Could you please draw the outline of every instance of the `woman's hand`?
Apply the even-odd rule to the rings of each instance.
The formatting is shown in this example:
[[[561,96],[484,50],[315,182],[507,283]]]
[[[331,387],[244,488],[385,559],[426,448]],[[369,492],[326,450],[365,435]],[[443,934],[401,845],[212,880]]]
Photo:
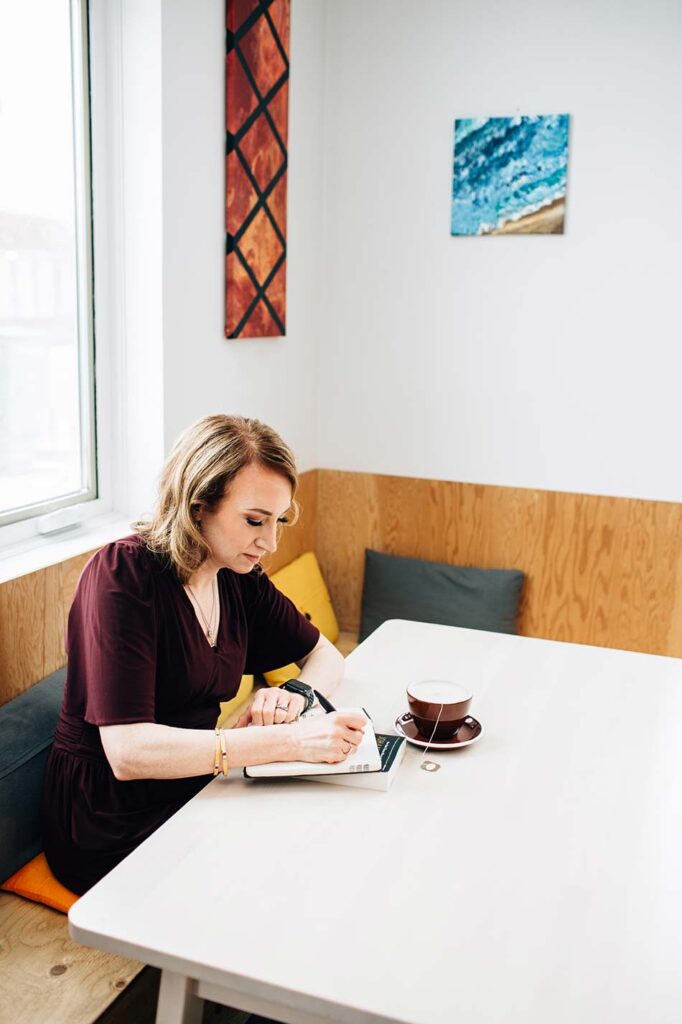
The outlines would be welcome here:
[[[255,693],[253,701],[249,708],[236,723],[235,728],[245,727],[250,724],[257,725],[269,725],[290,723],[296,721],[306,706],[306,700],[302,695],[290,693],[282,690],[278,687],[259,688]]]
[[[357,749],[363,737],[364,728],[367,724],[367,718],[359,712],[347,711],[340,711],[304,719],[292,726],[291,731],[296,747],[296,759],[316,763],[337,763],[342,761]]]

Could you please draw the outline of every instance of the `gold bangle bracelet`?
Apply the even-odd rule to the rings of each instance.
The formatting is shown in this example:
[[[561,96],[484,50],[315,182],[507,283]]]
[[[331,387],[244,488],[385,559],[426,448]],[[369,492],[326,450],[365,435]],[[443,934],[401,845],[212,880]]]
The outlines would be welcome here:
[[[229,768],[228,763],[228,757],[225,733],[223,729],[218,729],[219,739],[222,756],[222,772],[225,777],[228,775]]]
[[[220,773],[221,767],[220,763],[221,759],[221,752],[220,731],[215,728],[215,741],[214,764],[213,776],[215,777]]]

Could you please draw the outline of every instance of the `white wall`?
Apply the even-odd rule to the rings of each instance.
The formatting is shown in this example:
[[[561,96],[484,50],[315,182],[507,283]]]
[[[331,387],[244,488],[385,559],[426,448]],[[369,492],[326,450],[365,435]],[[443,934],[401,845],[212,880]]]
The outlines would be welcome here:
[[[277,429],[294,449],[301,471],[318,465],[315,384],[320,341],[316,329],[322,267],[319,256],[322,237],[322,98],[325,4],[316,0],[294,0],[292,16],[289,145],[287,293],[287,333],[285,339],[229,340],[224,339],[224,59],[224,0],[163,0],[163,236],[164,426],[167,448],[183,428],[200,416],[214,412],[232,412],[261,418]]]
[[[328,6],[325,120],[326,288],[319,402],[320,465],[330,468],[682,501],[682,462],[676,450],[682,427],[679,283],[682,230],[681,174],[682,4],[675,0],[456,0],[337,0]],[[565,236],[453,238],[449,235],[453,121],[456,116],[510,115],[516,113],[569,113],[572,118]]]

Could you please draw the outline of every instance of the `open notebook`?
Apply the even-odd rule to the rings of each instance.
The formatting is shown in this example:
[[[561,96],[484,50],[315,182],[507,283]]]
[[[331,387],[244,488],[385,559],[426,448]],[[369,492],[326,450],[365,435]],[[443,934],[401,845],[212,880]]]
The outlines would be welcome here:
[[[362,741],[356,751],[342,762],[331,764],[300,761],[284,762],[273,762],[244,768],[244,776],[248,778],[264,778],[325,775],[355,774],[369,772],[380,772],[382,767],[382,758],[371,721],[363,708],[345,708],[338,710],[356,711],[364,715],[367,721]]]

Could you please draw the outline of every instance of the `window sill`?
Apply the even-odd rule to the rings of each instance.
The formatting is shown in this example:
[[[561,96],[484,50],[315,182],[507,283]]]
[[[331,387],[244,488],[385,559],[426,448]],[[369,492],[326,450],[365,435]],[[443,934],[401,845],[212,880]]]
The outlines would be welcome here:
[[[51,566],[125,536],[132,532],[131,524],[133,517],[114,513],[95,517],[75,528],[67,530],[58,535],[47,537],[34,536],[32,538],[7,547],[0,552],[0,584],[7,582]]]

